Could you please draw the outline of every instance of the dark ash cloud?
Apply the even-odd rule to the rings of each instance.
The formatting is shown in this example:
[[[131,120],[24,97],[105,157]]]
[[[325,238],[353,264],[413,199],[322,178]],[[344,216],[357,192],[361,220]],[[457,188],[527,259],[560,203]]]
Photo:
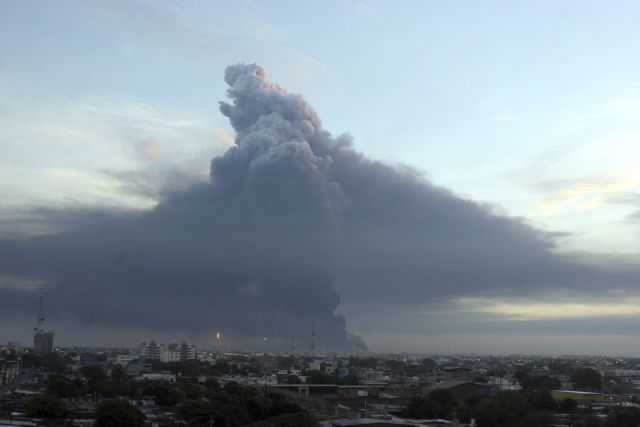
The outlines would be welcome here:
[[[567,288],[584,290],[627,289],[637,282],[637,270],[607,270],[575,262],[552,251],[555,237],[513,218],[493,214],[491,208],[461,198],[428,182],[421,174],[368,159],[356,150],[348,136],[331,137],[312,108],[300,95],[291,94],[268,80],[265,70],[256,65],[229,66],[225,74],[230,102],[221,103],[221,112],[229,118],[236,133],[236,144],[211,162],[211,181],[169,193],[154,210],[136,215],[112,215],[93,212],[77,226],[60,233],[29,239],[0,241],[0,274],[44,279],[49,305],[70,314],[85,324],[161,331],[169,329],[207,334],[220,328],[237,337],[267,336],[288,344],[292,338],[305,343],[314,320],[317,324],[318,340],[331,349],[348,349],[365,344],[347,331],[345,317],[336,314],[341,298],[351,305],[400,311],[405,307],[416,305],[430,306],[459,295],[498,293],[520,295]],[[32,310],[35,290],[0,287],[0,310]]]

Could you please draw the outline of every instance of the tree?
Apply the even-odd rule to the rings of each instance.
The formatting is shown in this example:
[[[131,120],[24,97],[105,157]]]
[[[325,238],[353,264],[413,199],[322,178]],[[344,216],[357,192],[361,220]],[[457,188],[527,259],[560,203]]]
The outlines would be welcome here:
[[[605,423],[605,427],[637,427],[640,423],[640,408],[631,407],[616,411],[608,416]]]
[[[593,414],[587,414],[584,419],[584,427],[600,427],[602,426],[602,422],[599,417]]]
[[[448,406],[453,407],[457,406],[457,402],[454,394],[449,390],[441,389],[431,391],[428,395],[428,398],[433,401],[444,407]]]
[[[111,370],[111,379],[114,381],[127,381],[128,379],[127,371],[126,370],[122,365],[117,364],[116,363]]]
[[[99,391],[102,395],[106,397],[125,396],[130,396],[132,397],[136,395],[139,389],[138,384],[134,381],[127,378],[122,380],[103,381],[99,383],[98,387]]]
[[[262,426],[316,426],[317,422],[297,404],[289,402],[282,394],[267,392],[229,381],[221,391],[207,393],[210,401],[182,399],[175,408],[176,413],[190,426],[209,426],[212,421],[218,426],[229,427],[237,427],[245,425]]]
[[[48,418],[63,418],[66,412],[66,407],[63,401],[57,397],[49,394],[44,394],[40,395],[37,395],[26,404],[26,409],[30,416]]]
[[[314,371],[309,372],[306,379],[306,384],[336,384],[337,378],[331,375],[325,374],[317,370],[312,370]]]
[[[526,414],[519,425],[523,427],[538,427],[550,425],[554,420],[553,414],[551,412],[543,411],[537,411]]]
[[[181,402],[177,407],[177,414],[182,418],[188,422],[188,425],[210,425],[211,421],[220,417],[213,403],[199,400],[186,400]],[[220,424],[217,421],[216,425]]]
[[[243,387],[231,395],[230,400],[245,408],[244,413],[248,415],[251,419],[255,421],[263,419],[267,417],[271,401],[263,394],[254,389],[247,387]]]
[[[556,378],[544,375],[540,375],[542,376],[528,377],[520,382],[524,388],[542,389],[551,390],[558,389],[561,385],[560,381]]]
[[[143,413],[136,408],[132,407],[127,401],[121,400],[107,400],[98,404],[96,412],[96,427],[143,427],[146,419]]]
[[[67,361],[56,353],[39,356],[31,353],[28,353],[21,356],[22,360],[22,366],[25,368],[43,368],[52,372],[61,373],[67,368]]]
[[[277,364],[280,369],[285,369],[289,368],[294,367],[298,364],[295,356],[278,356],[277,360]]]
[[[349,374],[337,380],[337,385],[357,385],[359,384],[359,380],[356,376],[352,374]]]
[[[570,372],[572,367],[572,363],[567,360],[553,360],[548,363],[548,367],[554,374],[558,374],[562,375]]]
[[[89,365],[87,366],[83,366],[80,370],[81,374],[88,380],[90,380],[94,378],[99,378],[101,379],[106,377],[105,373],[101,366],[95,365]]]
[[[560,410],[564,412],[571,413],[575,411],[577,407],[577,402],[573,399],[569,398],[565,398],[560,401]]]
[[[437,366],[436,362],[432,359],[430,358],[426,358],[422,360],[422,367],[427,371],[433,371]]]
[[[76,384],[72,381],[68,380],[62,376],[56,375],[48,377],[47,393],[57,397],[64,398],[74,398],[79,397],[80,391]]]
[[[572,382],[576,388],[587,389],[591,389],[600,390],[602,386],[602,378],[600,374],[593,369],[589,368],[576,368],[572,373],[570,378]]]
[[[294,413],[285,414],[270,418],[257,425],[261,427],[318,427],[318,421],[306,411],[302,411]]]
[[[221,387],[218,381],[212,378],[207,378],[205,382],[204,381],[204,386],[207,390],[215,392],[219,392],[221,389]]]
[[[192,359],[194,360],[189,360],[172,362],[168,363],[168,370],[173,373],[176,374],[180,373],[183,376],[191,376],[193,377],[202,375],[203,372],[207,364],[198,360]]]
[[[402,415],[413,418],[443,418],[451,416],[458,406],[457,400],[451,391],[443,389],[439,390],[434,390],[425,397],[421,397],[413,398]]]
[[[103,394],[103,386],[106,380],[106,375],[104,371],[101,366],[95,365],[89,365],[81,368],[80,371],[83,376],[87,379],[87,388],[89,393],[96,393]]]
[[[269,417],[273,417],[278,416],[283,414],[296,413],[302,411],[302,408],[298,405],[292,402],[282,399],[284,400],[278,400],[272,403],[269,409],[268,413]]]
[[[558,407],[557,403],[553,398],[551,394],[548,390],[530,390],[525,393],[525,397],[535,411],[550,411],[552,412],[557,411]]]
[[[154,402],[160,406],[173,406],[182,400],[186,398],[185,393],[181,390],[174,386],[160,383],[161,384],[151,384],[146,386],[143,391],[143,394],[154,396]]]
[[[206,389],[201,385],[188,382],[184,382],[179,385],[180,389],[185,393],[186,398],[192,400],[201,398],[203,396]]]
[[[498,393],[490,399],[484,401],[475,408],[473,414],[477,421],[478,427],[509,427],[524,426],[524,418],[534,411],[533,409],[522,393],[506,391]]]
[[[517,380],[524,388],[524,384],[530,381],[531,379],[530,375],[526,372],[522,370],[518,370],[513,374],[513,378]]]
[[[288,385],[289,384],[301,384],[302,382],[298,376],[294,375],[288,375],[286,379]]]

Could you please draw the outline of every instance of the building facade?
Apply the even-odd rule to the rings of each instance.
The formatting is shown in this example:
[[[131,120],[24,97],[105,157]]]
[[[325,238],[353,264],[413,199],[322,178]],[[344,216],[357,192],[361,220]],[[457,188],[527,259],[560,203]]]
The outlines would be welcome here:
[[[185,341],[180,344],[158,344],[153,340],[148,343],[144,342],[140,345],[140,360],[157,360],[163,362],[171,362],[192,360],[197,358],[197,352],[195,344],[187,344]]]
[[[40,295],[36,323],[33,345],[33,350],[35,354],[50,354],[53,350],[53,342],[54,334],[52,331],[44,332],[43,326],[44,320],[43,295]]]
[[[34,341],[33,350],[35,354],[47,354],[52,353],[53,349],[53,344],[54,332],[37,332],[34,336]]]

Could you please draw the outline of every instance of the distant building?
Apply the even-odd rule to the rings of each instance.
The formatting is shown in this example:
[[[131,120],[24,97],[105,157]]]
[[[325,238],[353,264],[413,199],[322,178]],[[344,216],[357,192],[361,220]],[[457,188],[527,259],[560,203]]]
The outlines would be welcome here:
[[[617,381],[628,382],[637,382],[640,378],[640,370],[636,369],[607,369],[605,370],[601,370],[600,373],[604,381],[613,379]]]
[[[140,377],[139,378],[144,381],[161,381],[175,383],[176,381],[176,376],[175,374],[163,373],[142,373]]]
[[[34,338],[33,350],[35,354],[50,354],[53,350],[53,345],[54,333],[51,331],[45,333],[43,327],[44,318],[43,303],[43,295],[40,295],[36,326],[34,329],[35,333]]]
[[[160,357],[160,361],[165,362],[170,362],[191,360],[196,359],[197,352],[196,351],[196,346],[193,344],[187,344],[185,341],[180,344],[160,344],[160,349],[159,353]]]
[[[139,361],[132,361],[127,364],[126,369],[129,376],[139,377],[144,373],[151,373],[153,370],[151,364]]]
[[[358,379],[365,383],[372,382],[380,382],[387,381],[389,378],[382,371],[370,369],[365,369],[367,370],[362,370],[358,372]]]
[[[187,344],[185,341],[180,344],[158,344],[153,340],[148,343],[144,342],[140,345],[140,360],[157,360],[163,362],[174,362],[179,361],[192,360],[197,358],[197,353],[195,344]]]
[[[146,342],[141,343],[139,351],[140,359],[143,360],[160,360],[160,349],[154,340],[151,340],[148,345]]]
[[[98,362],[98,355],[94,353],[87,352],[83,352],[79,354],[77,359],[80,364],[94,364]]]
[[[20,342],[14,341],[9,341],[7,345],[7,349],[16,353],[20,353],[23,351],[22,344],[21,346]]]
[[[0,386],[5,386],[5,385],[13,383],[20,374],[20,360],[15,361],[0,361]]]
[[[310,370],[313,370],[322,371],[322,365],[324,361],[324,359],[318,358],[311,360],[308,365]]]
[[[115,361],[116,364],[124,365],[125,366],[131,362],[138,359],[138,356],[132,355],[117,355]]]
[[[522,390],[522,386],[517,383],[506,378],[500,377],[491,377],[487,383],[488,387],[495,390],[506,391],[517,391]]]
[[[52,353],[53,349],[53,344],[54,332],[47,332],[45,333],[36,333],[34,336],[34,354],[47,354]]]

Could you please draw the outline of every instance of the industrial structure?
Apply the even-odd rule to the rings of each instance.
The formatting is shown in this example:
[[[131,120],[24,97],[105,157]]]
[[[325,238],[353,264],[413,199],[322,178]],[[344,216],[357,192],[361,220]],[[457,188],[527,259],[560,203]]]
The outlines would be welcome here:
[[[39,300],[39,304],[38,308],[36,326],[34,329],[35,332],[34,337],[33,352],[36,354],[50,354],[53,350],[53,345],[54,331],[44,332],[43,325],[44,320],[43,297],[41,293]]]

